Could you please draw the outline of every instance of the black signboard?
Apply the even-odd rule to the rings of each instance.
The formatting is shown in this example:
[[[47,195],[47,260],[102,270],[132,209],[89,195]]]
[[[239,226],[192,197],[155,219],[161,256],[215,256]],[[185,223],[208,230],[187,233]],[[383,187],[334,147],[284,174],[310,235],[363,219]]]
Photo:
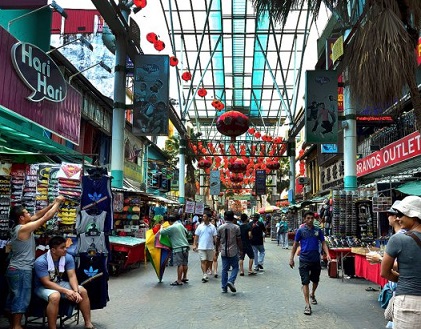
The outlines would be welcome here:
[[[255,179],[256,196],[257,195],[265,195],[266,193],[266,171],[264,170],[256,170]]]

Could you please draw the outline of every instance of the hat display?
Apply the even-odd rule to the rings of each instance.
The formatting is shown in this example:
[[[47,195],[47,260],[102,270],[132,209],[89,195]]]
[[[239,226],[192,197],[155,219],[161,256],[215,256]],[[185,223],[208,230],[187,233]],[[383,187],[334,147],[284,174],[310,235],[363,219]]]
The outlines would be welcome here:
[[[388,213],[395,215],[398,213],[396,209],[395,211],[396,206],[400,203],[401,203],[401,200],[396,200],[392,205],[390,209],[387,210],[387,214]]]
[[[407,196],[397,205],[391,207],[393,208],[406,216],[411,217],[416,217],[420,219],[421,219],[421,198],[417,196]]]

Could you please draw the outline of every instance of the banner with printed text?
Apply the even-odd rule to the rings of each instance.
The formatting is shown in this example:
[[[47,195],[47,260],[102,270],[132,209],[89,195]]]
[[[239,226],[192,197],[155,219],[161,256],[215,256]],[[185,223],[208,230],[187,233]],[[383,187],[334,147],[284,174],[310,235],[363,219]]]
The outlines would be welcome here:
[[[186,201],[185,208],[185,213],[192,214],[194,213],[195,207],[195,202],[193,201]]]
[[[213,170],[211,171],[210,172],[210,195],[219,195],[220,191],[220,174],[219,170]]]

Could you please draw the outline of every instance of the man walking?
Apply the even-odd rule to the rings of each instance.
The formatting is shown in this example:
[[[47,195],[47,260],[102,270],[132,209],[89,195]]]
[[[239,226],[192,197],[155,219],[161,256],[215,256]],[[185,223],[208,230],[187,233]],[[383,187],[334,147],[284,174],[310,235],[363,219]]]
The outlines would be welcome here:
[[[253,220],[251,224],[251,237],[250,241],[253,249],[254,255],[254,262],[255,266],[254,270],[259,271],[264,269],[263,264],[264,264],[265,250],[263,243],[264,243],[265,227],[263,223],[259,221],[260,215],[256,213],[253,216]]]
[[[197,228],[195,232],[193,247],[193,251],[198,251],[201,262],[201,267],[203,275],[202,278],[202,282],[205,283],[209,280],[207,275],[208,269],[212,270],[213,259],[215,251],[214,247],[216,243],[216,238],[217,232],[215,226],[210,223],[210,213],[204,213],[202,222]]]
[[[177,280],[170,284],[173,286],[180,286],[189,281],[187,278],[188,264],[188,258],[189,244],[187,238],[187,231],[180,221],[178,216],[169,216],[169,221],[171,225],[165,228],[161,228],[161,234],[168,236],[171,242],[173,254],[173,263],[177,268]]]
[[[217,231],[216,250],[220,250],[222,261],[222,275],[221,284],[223,293],[227,293],[227,286],[232,292],[236,292],[235,282],[239,268],[238,257],[239,253],[242,254],[242,249],[240,227],[233,223],[234,219],[234,211],[226,211],[224,217],[226,223],[218,227]],[[230,267],[232,267],[232,271],[228,280],[228,271]]]
[[[322,243],[322,247],[327,256],[327,260],[330,261],[329,251],[321,229],[314,227],[313,223],[314,219],[314,213],[309,211],[304,213],[304,221],[305,225],[299,228],[296,233],[289,264],[291,268],[294,268],[294,256],[299,245],[301,246],[300,256],[299,271],[303,288],[303,292],[306,305],[303,313],[310,316],[312,312],[309,299],[311,299],[311,304],[316,305],[317,301],[315,295],[318,284],[320,278],[321,266],[320,262],[319,241]],[[312,283],[312,291],[310,295],[309,291],[309,286],[310,280]]]
[[[254,255],[252,247],[250,243],[251,233],[251,227],[250,227],[247,214],[243,213],[240,218],[241,219],[241,223],[240,227],[242,244],[243,249],[243,253],[240,258],[239,264],[240,268],[240,276],[244,276],[244,260],[246,253],[249,258],[248,275],[254,275],[258,274],[253,270]]]
[[[288,224],[284,216],[282,216],[279,222],[276,224],[277,228],[278,241],[278,246],[281,245],[283,249],[288,249]]]

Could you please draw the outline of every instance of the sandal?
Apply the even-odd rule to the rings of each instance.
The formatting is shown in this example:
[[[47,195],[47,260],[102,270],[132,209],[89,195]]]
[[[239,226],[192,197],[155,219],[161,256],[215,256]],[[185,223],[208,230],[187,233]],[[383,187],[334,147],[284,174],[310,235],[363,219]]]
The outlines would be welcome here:
[[[311,315],[312,314],[311,307],[310,306],[306,306],[304,312],[305,315]]]
[[[182,283],[177,282],[179,281],[175,281],[169,285],[174,286],[181,286],[184,284]]]
[[[239,276],[244,276],[244,272],[243,272],[239,274],[241,275]]]
[[[377,291],[379,290],[372,288],[374,287],[369,287],[364,290],[369,291]]]
[[[249,272],[248,273],[249,276],[256,275],[257,275],[257,273],[253,271]]]
[[[188,283],[189,281],[189,279],[182,279],[183,284],[184,283]]]
[[[318,304],[317,300],[314,295],[310,295],[311,304],[316,305]]]

